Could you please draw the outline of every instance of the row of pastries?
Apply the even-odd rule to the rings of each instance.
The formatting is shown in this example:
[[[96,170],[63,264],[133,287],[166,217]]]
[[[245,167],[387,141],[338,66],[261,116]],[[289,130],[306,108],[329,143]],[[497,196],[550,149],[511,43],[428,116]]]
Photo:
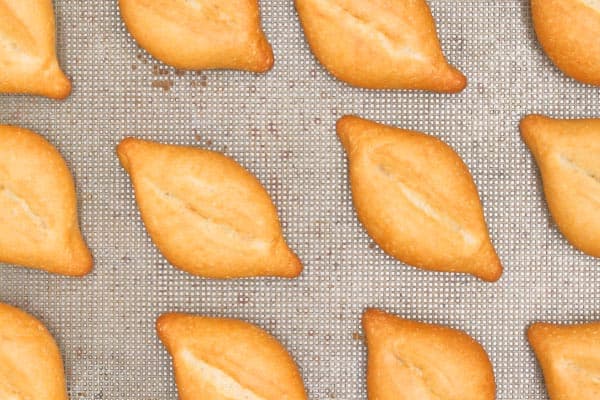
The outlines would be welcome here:
[[[349,159],[349,176],[356,213],[368,233],[383,250],[405,263],[429,270],[469,273],[489,282],[499,279],[503,270],[488,233],[478,192],[466,165],[452,148],[431,135],[387,126],[348,115],[339,121],[336,130]],[[117,147],[117,155],[131,179],[141,216],[152,240],[171,264],[192,274],[215,278],[264,276],[297,277],[302,271],[301,262],[285,242],[274,204],[258,180],[235,161],[217,152],[127,138]],[[426,1],[352,0],[296,0],[296,7],[306,38],[316,58],[337,78],[352,85],[372,89],[414,89],[453,93],[465,89],[467,78],[444,59],[433,18]],[[66,164],[56,149],[42,137],[23,128],[0,125],[0,261],[78,277],[91,272],[93,260],[79,229],[75,185]],[[157,320],[157,333],[171,355],[181,399],[224,398],[259,400],[307,398],[295,361],[277,340],[258,327],[236,320],[168,313]],[[495,391],[494,371],[484,349],[464,332],[408,320],[370,309],[362,317],[368,351],[367,374],[368,396],[373,399],[494,399]],[[238,69],[264,73],[273,66],[274,54],[261,28],[259,8],[257,0],[226,1],[206,0],[119,0],[122,18],[133,38],[155,58],[180,69]],[[522,120],[521,133],[539,165],[549,209],[560,230],[573,245],[591,256],[600,257],[600,210],[600,120],[558,120],[532,115]],[[56,58],[52,0],[0,0],[0,92],[37,94],[63,100],[72,89]],[[60,353],[48,331],[35,318],[8,305],[0,305],[0,398],[67,399]],[[569,76],[591,85],[600,85],[600,9],[598,0],[531,0],[534,29],[543,48],[555,64]],[[529,328],[529,340],[540,361],[551,399],[593,399],[599,390],[595,375],[600,357],[598,324],[561,327],[536,323]]]

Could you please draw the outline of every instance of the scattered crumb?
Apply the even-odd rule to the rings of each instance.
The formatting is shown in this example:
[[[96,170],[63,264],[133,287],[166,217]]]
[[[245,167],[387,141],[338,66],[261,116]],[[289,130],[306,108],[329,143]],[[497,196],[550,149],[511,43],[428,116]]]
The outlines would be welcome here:
[[[376,249],[377,245],[373,242],[371,242],[370,244],[369,242],[368,248],[372,250],[375,249]]]
[[[156,80],[152,82],[151,86],[154,88],[161,88],[165,91],[169,91],[172,87],[173,85],[173,81],[171,80]]]
[[[358,341],[364,340],[363,339],[362,335],[358,332],[354,331],[356,332],[353,332],[352,336],[353,340]]]
[[[137,64],[133,64],[132,63],[131,68],[133,71],[137,70],[138,66]]]
[[[196,134],[195,133],[194,138],[196,141],[201,141],[202,139],[200,135]]]
[[[175,71],[175,75],[179,77],[180,77],[184,76],[186,72],[185,70],[177,69]]]

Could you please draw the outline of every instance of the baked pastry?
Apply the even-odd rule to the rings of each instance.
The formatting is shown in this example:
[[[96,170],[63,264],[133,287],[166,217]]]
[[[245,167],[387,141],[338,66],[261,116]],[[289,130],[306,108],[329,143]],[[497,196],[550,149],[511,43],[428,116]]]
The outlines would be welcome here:
[[[73,178],[64,160],[56,149],[42,137],[28,130],[19,127],[0,125],[0,262],[19,265],[64,275],[81,276],[91,272],[93,262],[91,255],[83,239],[78,226],[77,201]]]
[[[531,0],[531,5],[534,28],[540,43],[546,53],[557,67],[569,76],[579,81],[594,85],[600,85],[600,33],[600,0]]]
[[[0,399],[7,400],[68,400],[63,365],[59,350],[53,338],[43,324],[30,315],[16,308],[0,303]]]
[[[152,239],[167,260],[175,266],[192,274],[214,278],[228,278],[262,276],[296,277],[301,273],[302,267],[297,257],[287,246],[283,237],[276,210],[268,194],[255,177],[230,158],[216,152],[190,147],[167,145],[138,139],[128,138],[121,142],[117,150],[120,161],[131,177],[142,218]]]
[[[349,174],[355,208],[359,219],[375,242],[388,254],[408,264],[430,270],[452,272],[466,272],[488,281],[496,281],[502,273],[502,267],[489,238],[481,204],[476,187],[466,166],[460,158],[448,145],[433,137],[422,133],[394,128],[352,116],[345,116],[338,121],[337,128],[338,134],[349,158]]]
[[[119,0],[121,14],[126,26],[136,41],[153,56],[163,62],[177,68],[193,70],[220,69],[236,69],[257,72],[265,72],[271,69],[274,61],[272,50],[261,28],[258,0]]]
[[[203,317],[170,312],[161,316],[156,323],[159,337],[167,349],[173,360],[175,378],[181,400],[220,399],[269,400],[306,400],[307,398],[302,379],[295,363],[291,356],[276,339],[263,330],[249,323],[233,319]]]
[[[551,400],[595,400],[600,398],[600,322],[577,325],[556,325],[544,323],[535,323],[528,328],[528,339],[541,366],[549,396]]]
[[[600,257],[600,181],[600,119],[574,120],[559,120],[537,115],[531,115],[524,118],[521,123],[522,138],[530,149],[540,169],[546,198],[551,213],[560,230],[571,244],[581,251],[596,257]]]
[[[368,353],[367,368],[367,390],[369,399],[384,400],[491,400],[495,399],[495,380],[492,366],[486,353],[482,346],[464,332],[446,327],[403,319],[375,309],[368,309],[363,316],[363,327],[365,334]]]
[[[52,0],[0,0],[0,92],[9,93],[18,93],[40,95],[58,99],[64,99],[70,94],[71,86],[69,79],[63,73],[59,65],[56,54],[54,10]]]
[[[316,58],[337,78],[354,86],[372,89],[416,89],[440,92],[461,92],[466,86],[467,82],[465,76],[454,67],[448,64],[444,56],[437,36],[435,23],[425,0],[398,1],[384,0],[295,0],[297,10],[308,42]]]

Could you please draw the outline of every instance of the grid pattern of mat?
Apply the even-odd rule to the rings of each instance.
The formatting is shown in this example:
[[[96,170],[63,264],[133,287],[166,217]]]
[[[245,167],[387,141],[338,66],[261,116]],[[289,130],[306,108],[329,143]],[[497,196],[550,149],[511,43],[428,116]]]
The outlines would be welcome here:
[[[119,19],[116,1],[55,0],[60,60],[74,83],[74,93],[65,103],[25,96],[0,96],[0,122],[26,126],[46,136],[66,157],[77,180],[82,229],[96,259],[95,272],[81,281],[8,266],[0,267],[0,300],[28,310],[45,322],[57,339],[65,360],[71,399],[129,399],[162,400],[177,398],[169,359],[154,333],[154,320],[161,312],[180,311],[241,318],[259,324],[283,341],[300,365],[311,399],[365,399],[365,350],[361,340],[360,315],[367,306],[377,306],[404,316],[464,329],[483,344],[493,360],[498,386],[498,399],[546,399],[541,377],[525,339],[525,326],[536,320],[581,322],[600,318],[600,263],[573,250],[559,234],[545,206],[537,170],[518,133],[518,120],[532,111],[562,117],[600,117],[600,89],[578,84],[555,69],[536,44],[526,0],[429,0],[447,57],[469,77],[469,87],[459,95],[359,90],[335,81],[313,58],[304,40],[291,0],[262,1],[263,24],[277,56],[274,70],[264,75],[220,71],[180,73],[155,61],[133,42]],[[345,156],[333,130],[337,119],[346,112],[438,136],[454,147],[469,165],[481,194],[492,237],[506,269],[500,282],[491,285],[466,276],[430,273],[407,267],[383,254],[367,236],[354,215],[347,181]],[[156,251],[142,226],[128,178],[119,165],[113,148],[126,135],[210,148],[231,155],[260,178],[277,204],[288,241],[304,262],[305,271],[299,280],[259,279],[224,282],[197,278],[175,270]]]

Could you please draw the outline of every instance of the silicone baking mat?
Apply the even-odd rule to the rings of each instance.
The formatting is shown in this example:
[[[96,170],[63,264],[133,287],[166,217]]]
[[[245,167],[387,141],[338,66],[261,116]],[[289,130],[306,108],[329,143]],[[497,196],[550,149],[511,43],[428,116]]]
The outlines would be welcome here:
[[[518,133],[518,121],[524,114],[536,112],[559,117],[600,117],[600,89],[578,84],[555,69],[539,48],[533,33],[527,1],[473,0],[429,0],[447,58],[469,77],[469,87],[458,96],[404,91],[369,91],[352,88],[335,80],[315,61],[306,44],[291,0],[262,0],[263,25],[275,51],[275,69],[264,75],[228,71],[178,72],[155,61],[135,44],[120,21],[116,1],[55,0],[60,60],[75,84],[72,96],[65,103],[27,96],[0,96],[0,122],[25,126],[42,134],[57,146],[69,163],[77,181],[82,229],[95,257],[95,272],[81,281],[8,266],[0,267],[0,301],[16,305],[39,317],[56,337],[64,356],[71,399],[176,399],[170,360],[154,333],[155,317],[166,311],[179,311],[241,318],[266,328],[285,344],[298,361],[311,399],[365,399],[365,349],[361,339],[360,316],[365,307],[380,307],[400,315],[463,329],[486,346],[495,367],[499,399],[546,399],[541,376],[525,338],[525,326],[536,320],[577,322],[600,319],[600,262],[575,251],[555,229],[544,202],[538,172]],[[335,120],[349,112],[382,122],[431,133],[451,144],[467,162],[479,187],[491,235],[506,269],[500,282],[491,285],[466,276],[423,272],[389,258],[370,240],[356,219],[347,182],[345,156],[335,134]],[[264,279],[217,281],[190,276],[171,267],[154,248],[141,223],[128,178],[119,165],[113,148],[126,135],[214,149],[226,153],[256,174],[271,194],[278,207],[288,241],[304,262],[305,272],[296,280]]]

